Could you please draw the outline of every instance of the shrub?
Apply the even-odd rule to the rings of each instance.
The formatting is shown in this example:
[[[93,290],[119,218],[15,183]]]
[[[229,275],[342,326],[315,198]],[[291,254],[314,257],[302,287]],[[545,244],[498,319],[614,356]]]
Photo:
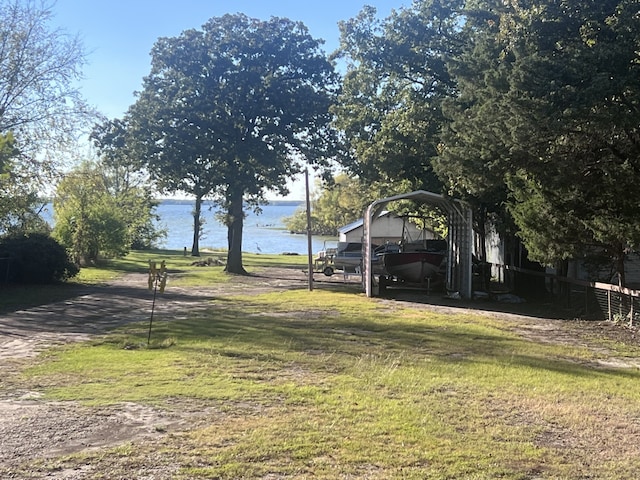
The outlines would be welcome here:
[[[66,280],[75,276],[79,270],[77,266],[71,262],[66,249],[51,237],[43,234],[34,233],[27,235],[13,235],[0,240],[0,258],[9,259],[2,263],[8,267],[8,272],[3,272],[6,280],[18,283],[41,284],[52,283]]]

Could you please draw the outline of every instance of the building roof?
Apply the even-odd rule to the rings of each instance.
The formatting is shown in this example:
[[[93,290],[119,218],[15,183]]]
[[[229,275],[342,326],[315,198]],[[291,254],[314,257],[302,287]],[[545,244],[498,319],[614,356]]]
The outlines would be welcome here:
[[[342,227],[338,228],[338,234],[345,234],[352,231],[356,230],[358,228],[363,227],[365,219],[361,218],[353,222]],[[384,210],[375,218],[380,218],[392,214],[392,212]]]

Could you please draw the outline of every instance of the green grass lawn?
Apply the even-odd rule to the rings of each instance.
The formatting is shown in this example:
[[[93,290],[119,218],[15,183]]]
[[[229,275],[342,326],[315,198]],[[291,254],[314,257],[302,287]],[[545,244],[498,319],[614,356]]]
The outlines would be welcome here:
[[[151,348],[146,346],[147,324],[130,325],[87,343],[51,351],[23,373],[24,385],[40,388],[48,399],[80,402],[97,407],[131,401],[177,412],[190,407],[206,413],[188,429],[168,434],[161,445],[161,455],[179,466],[176,478],[191,479],[285,478],[466,479],[631,479],[639,470],[640,373],[633,368],[605,369],[595,365],[604,354],[601,348],[533,341],[518,334],[508,320],[472,314],[438,314],[429,310],[366,298],[360,293],[301,289],[250,296],[222,296],[213,299],[206,311],[184,312],[180,319],[160,318],[155,321]],[[167,259],[185,286],[201,281],[233,281],[217,271],[190,268],[191,257],[160,253],[136,255],[113,265],[113,271],[144,271],[148,258]],[[55,466],[88,463],[126,466],[149,458],[154,447],[135,441],[123,447],[61,459]],[[249,270],[283,262],[298,268],[306,258],[251,256],[246,262]],[[617,355],[638,356],[640,348],[619,345]]]

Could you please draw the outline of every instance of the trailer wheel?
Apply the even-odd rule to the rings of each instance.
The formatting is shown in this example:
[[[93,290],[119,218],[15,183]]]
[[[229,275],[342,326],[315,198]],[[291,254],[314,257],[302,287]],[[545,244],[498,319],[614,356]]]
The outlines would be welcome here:
[[[334,273],[334,271],[332,267],[328,266],[323,269],[323,273],[324,275],[329,277],[333,275]]]

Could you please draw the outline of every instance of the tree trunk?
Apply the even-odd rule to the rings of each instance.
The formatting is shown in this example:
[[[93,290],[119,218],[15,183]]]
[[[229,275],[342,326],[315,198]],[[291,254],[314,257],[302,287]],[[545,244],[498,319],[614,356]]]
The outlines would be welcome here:
[[[193,213],[193,240],[191,252],[191,256],[200,256],[199,247],[199,242],[201,226],[201,216],[202,196],[198,195],[200,196],[196,196],[195,205]]]
[[[557,286],[558,290],[558,296],[563,305],[568,309],[571,305],[571,285],[567,282],[563,281],[559,281]],[[559,277],[567,278],[569,269],[569,261],[566,259],[559,261],[556,268],[556,272]]]
[[[246,275],[247,273],[242,264],[242,245],[243,223],[244,216],[243,207],[243,190],[237,192],[233,192],[229,201],[228,234],[228,255],[226,269],[227,273],[232,273]]]
[[[616,273],[618,277],[618,286],[622,287],[626,287],[625,261],[625,249],[623,243],[617,243],[614,248],[615,248],[614,254],[615,260],[615,265]]]
[[[474,215],[475,229],[478,236],[478,243],[479,251],[476,252],[477,268],[481,280],[480,284],[480,288],[485,291],[489,291],[491,279],[491,270],[490,265],[487,264],[487,235],[486,231],[487,217],[487,209],[484,204],[479,206]]]

